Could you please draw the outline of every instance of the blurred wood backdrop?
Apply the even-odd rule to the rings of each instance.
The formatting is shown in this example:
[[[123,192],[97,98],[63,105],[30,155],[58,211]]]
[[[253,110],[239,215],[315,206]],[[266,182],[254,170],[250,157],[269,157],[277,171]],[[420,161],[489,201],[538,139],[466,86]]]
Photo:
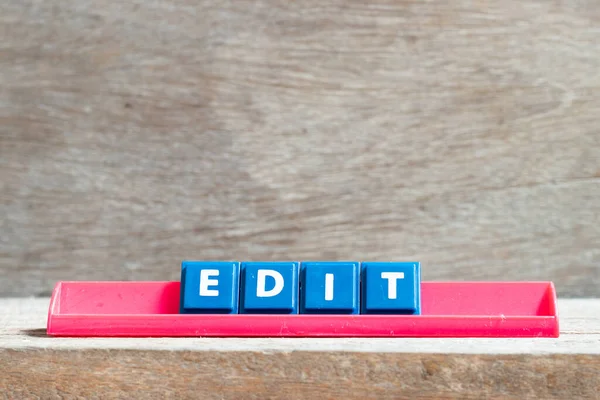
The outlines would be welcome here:
[[[178,280],[181,259],[298,260],[314,259],[417,260],[423,262],[423,279],[554,280],[561,296],[600,296],[600,6],[596,0],[551,1],[539,0],[453,1],[232,1],[6,0],[0,3],[0,185],[0,296],[48,295],[57,280]]]

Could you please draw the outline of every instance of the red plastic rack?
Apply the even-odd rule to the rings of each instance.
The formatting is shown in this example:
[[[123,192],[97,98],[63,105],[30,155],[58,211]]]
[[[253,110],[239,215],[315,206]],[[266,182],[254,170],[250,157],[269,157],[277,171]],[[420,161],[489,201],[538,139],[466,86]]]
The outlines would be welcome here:
[[[239,314],[231,315],[179,314],[180,282],[58,282],[51,297],[46,332],[52,336],[89,337],[553,337],[559,337],[559,328],[555,289],[552,282],[421,282],[422,308],[421,315],[259,315]]]

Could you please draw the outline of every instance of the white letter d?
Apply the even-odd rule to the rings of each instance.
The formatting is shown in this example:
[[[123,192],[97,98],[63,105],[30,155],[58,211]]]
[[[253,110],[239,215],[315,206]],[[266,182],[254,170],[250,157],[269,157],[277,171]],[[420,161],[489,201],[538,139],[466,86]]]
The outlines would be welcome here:
[[[258,270],[257,275],[257,297],[272,297],[278,295],[283,289],[284,285],[284,281],[283,276],[279,272],[272,270]],[[266,276],[269,276],[275,279],[275,285],[272,290],[266,291]]]

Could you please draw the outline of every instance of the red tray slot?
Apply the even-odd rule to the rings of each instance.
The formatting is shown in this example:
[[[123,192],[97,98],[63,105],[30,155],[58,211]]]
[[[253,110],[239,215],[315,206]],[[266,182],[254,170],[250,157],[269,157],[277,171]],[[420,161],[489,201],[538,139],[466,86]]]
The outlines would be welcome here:
[[[52,336],[107,337],[404,337],[558,337],[559,333],[555,288],[552,282],[421,282],[422,315],[250,315],[246,314],[228,315],[179,314],[180,282],[59,282],[53,291],[48,318],[47,333]]]

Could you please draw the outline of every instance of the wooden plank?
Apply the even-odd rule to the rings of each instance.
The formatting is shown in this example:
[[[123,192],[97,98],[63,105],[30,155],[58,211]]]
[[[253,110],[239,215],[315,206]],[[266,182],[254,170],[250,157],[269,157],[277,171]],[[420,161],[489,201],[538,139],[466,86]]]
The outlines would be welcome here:
[[[600,388],[600,356],[570,355],[558,358],[521,355],[490,356],[486,355],[456,355],[389,353],[299,352],[269,354],[258,352],[220,353],[182,352],[159,352],[139,350],[93,350],[77,351],[31,350],[26,351],[0,350],[0,381],[7,399],[53,398],[62,399],[121,399],[125,398],[148,399],[353,399],[549,399],[597,399]]]
[[[595,1],[495,0],[483,2],[468,1],[340,0],[291,2],[278,0],[228,1],[7,0],[0,3],[0,232],[0,296],[48,295],[57,280],[176,280],[182,258],[259,260],[304,259],[413,260],[423,261],[423,280],[488,279],[515,280],[554,280],[560,296],[600,296],[600,136],[598,129],[600,74],[600,12]]]
[[[562,335],[557,339],[331,339],[219,339],[185,338],[145,339],[109,338],[101,339],[45,337],[44,326],[49,299],[21,299],[0,299],[0,382],[5,398],[125,398],[205,398],[209,399],[300,398],[396,399],[400,398],[443,399],[488,398],[493,399],[568,398],[597,399],[600,392],[600,299],[582,299],[560,300]]]

